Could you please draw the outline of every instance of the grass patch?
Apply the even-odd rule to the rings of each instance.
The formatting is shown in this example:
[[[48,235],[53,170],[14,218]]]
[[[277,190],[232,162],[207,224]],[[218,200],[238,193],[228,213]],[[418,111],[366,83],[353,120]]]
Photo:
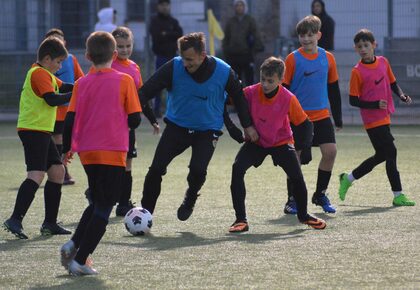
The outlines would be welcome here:
[[[351,187],[345,202],[340,202],[337,193],[339,172],[351,170],[374,152],[367,137],[361,127],[349,127],[337,135],[338,154],[329,189],[331,201],[339,207],[336,214],[324,214],[320,207],[309,206],[309,211],[325,219],[328,225],[325,231],[316,231],[298,223],[296,217],[284,215],[282,211],[286,198],[286,177],[281,168],[274,168],[269,157],[259,169],[251,168],[246,175],[248,216],[251,231],[240,235],[228,234],[227,229],[234,219],[229,187],[231,166],[239,147],[227,134],[221,138],[209,167],[207,179],[193,214],[187,222],[179,222],[176,217],[176,212],[185,191],[190,151],[186,152],[173,161],[163,179],[162,190],[155,212],[152,234],[144,237],[132,237],[125,231],[121,218],[116,218],[113,211],[107,232],[93,256],[96,268],[101,274],[96,277],[71,278],[59,264],[59,248],[70,237],[60,236],[47,238],[40,236],[39,229],[44,217],[43,188],[39,190],[23,224],[30,240],[20,241],[2,230],[0,236],[0,288],[5,289],[125,289],[133,287],[143,289],[420,289],[419,205],[408,208],[392,208],[392,195],[383,164],[378,166],[374,171]],[[22,147],[12,123],[2,123],[0,127],[0,216],[2,223],[11,214],[18,187],[26,175]],[[392,127],[398,150],[398,164],[405,193],[419,203],[418,186],[418,163],[420,136],[420,127]],[[87,183],[83,169],[76,157],[69,169],[76,180],[76,185],[63,187],[63,195],[59,217],[67,227],[74,229],[86,204],[83,193]],[[137,131],[139,156],[133,163],[133,198],[138,204],[145,175],[150,164],[158,138],[152,135],[148,126]],[[314,149],[312,163],[303,169],[310,197],[315,188],[319,150]]]

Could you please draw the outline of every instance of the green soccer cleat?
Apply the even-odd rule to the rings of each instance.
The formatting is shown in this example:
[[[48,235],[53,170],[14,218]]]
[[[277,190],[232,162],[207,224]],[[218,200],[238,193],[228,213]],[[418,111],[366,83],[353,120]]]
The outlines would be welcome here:
[[[344,173],[341,173],[339,176],[339,180],[340,184],[339,188],[339,192],[338,192],[340,200],[344,201],[348,190],[351,186],[352,184],[348,179],[348,174]]]
[[[401,195],[394,197],[393,201],[393,205],[396,206],[415,206],[415,202],[411,200],[409,200],[407,196],[403,194],[399,194]]]

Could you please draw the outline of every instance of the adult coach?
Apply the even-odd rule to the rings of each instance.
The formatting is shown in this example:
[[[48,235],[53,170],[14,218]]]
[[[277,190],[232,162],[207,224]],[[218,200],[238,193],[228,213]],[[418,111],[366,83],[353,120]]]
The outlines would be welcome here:
[[[145,179],[141,204],[153,214],[161,189],[162,176],[166,174],[167,167],[174,158],[182,153],[188,148],[192,147],[192,153],[189,165],[188,184],[184,200],[178,210],[178,219],[183,221],[188,219],[191,215],[200,190],[205,181],[208,167],[218,140],[222,133],[224,107],[226,99],[226,92],[231,97],[237,110],[241,125],[245,128],[245,137],[254,142],[258,140],[258,135],[252,124],[247,105],[244,98],[241,84],[235,72],[222,60],[213,56],[206,55],[204,34],[200,32],[184,35],[178,41],[178,47],[181,55],[172,59],[155,72],[139,91],[144,114],[156,128],[157,123],[149,102],[162,89],[168,89],[167,111],[165,120],[166,127],[157,146],[153,160]]]

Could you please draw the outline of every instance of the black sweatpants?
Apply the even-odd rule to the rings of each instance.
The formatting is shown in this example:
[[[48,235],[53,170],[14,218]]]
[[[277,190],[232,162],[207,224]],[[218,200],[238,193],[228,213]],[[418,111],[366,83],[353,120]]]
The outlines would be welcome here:
[[[142,207],[153,213],[158,198],[160,194],[161,188],[162,176],[166,174],[167,167],[175,157],[184,152],[187,148],[191,147],[192,151],[189,167],[189,173],[187,179],[189,188],[188,189],[189,194],[197,194],[206,180],[207,168],[214,152],[218,139],[223,132],[214,130],[202,131],[196,131],[178,126],[166,119],[167,125],[157,146],[153,160],[148,172],[145,178],[143,190],[143,196],[141,201]]]
[[[237,155],[234,163],[232,167],[231,194],[237,220],[246,220],[245,199],[246,195],[246,191],[244,179],[247,170],[252,166],[256,168],[262,164],[267,155],[271,155],[274,166],[281,166],[293,184],[293,194],[297,204],[298,214],[297,213],[299,220],[305,220],[307,215],[307,190],[295,149],[291,146],[287,144],[278,147],[264,148],[253,143],[246,142],[241,148]]]
[[[375,154],[364,161],[355,169],[354,169],[352,173],[355,179],[359,179],[367,174],[372,171],[374,167],[381,163],[385,161],[386,163],[386,172],[393,192],[394,191],[402,191],[401,181],[396,161],[397,157],[397,150],[394,143],[394,138],[391,133],[389,125],[381,126],[366,130],[375,151]]]

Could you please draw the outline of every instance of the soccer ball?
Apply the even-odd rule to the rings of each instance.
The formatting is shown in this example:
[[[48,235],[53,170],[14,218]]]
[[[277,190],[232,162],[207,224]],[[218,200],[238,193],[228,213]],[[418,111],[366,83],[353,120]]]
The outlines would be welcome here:
[[[151,213],[147,210],[141,207],[135,207],[128,211],[124,218],[125,229],[126,228],[128,232],[135,236],[142,235],[149,233],[151,229],[152,225],[152,217]]]

